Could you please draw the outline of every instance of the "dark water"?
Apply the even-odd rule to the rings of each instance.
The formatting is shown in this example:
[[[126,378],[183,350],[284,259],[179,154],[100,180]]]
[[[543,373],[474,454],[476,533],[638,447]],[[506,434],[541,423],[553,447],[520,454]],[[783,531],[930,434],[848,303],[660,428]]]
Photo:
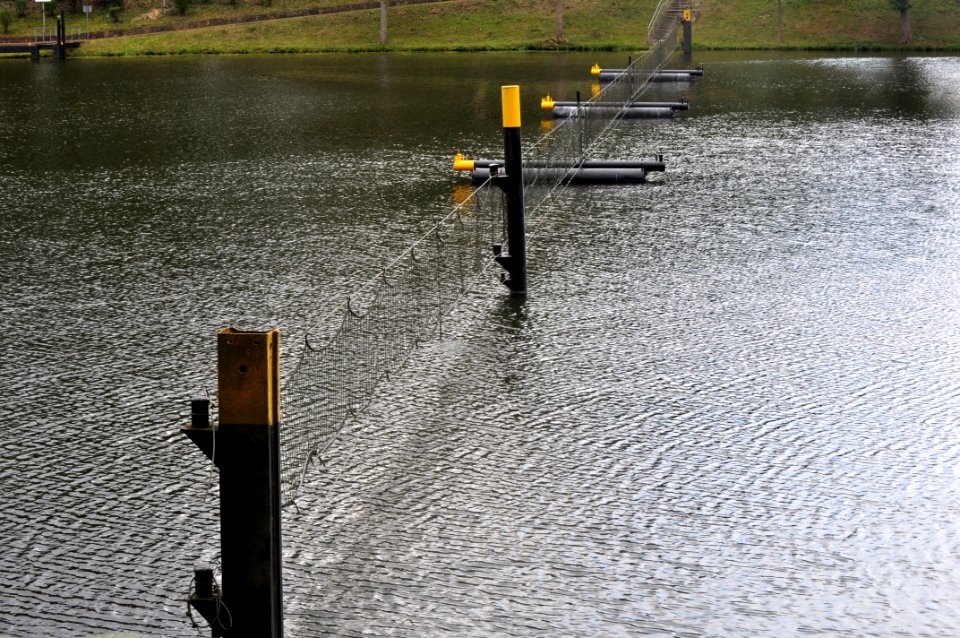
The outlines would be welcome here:
[[[692,86],[659,86],[650,99],[688,95],[694,108],[673,122],[629,122],[617,128],[601,155],[626,158],[664,152],[669,171],[645,186],[568,188],[530,220],[530,291],[526,304],[514,305],[493,280],[468,297],[440,340],[422,347],[359,420],[349,426],[285,523],[286,626],[290,636],[768,636],[799,635],[954,636],[960,633],[960,303],[960,59],[699,54],[707,76]],[[6,388],[0,403],[0,633],[15,636],[194,635],[183,605],[194,561],[216,557],[216,495],[206,458],[177,433],[191,393],[215,385],[215,331],[222,326],[282,327],[288,368],[304,329],[450,209],[462,183],[449,170],[453,152],[488,157],[499,153],[499,85],[521,83],[527,140],[540,135],[539,96],[590,93],[589,65],[622,66],[620,56],[500,54],[85,61],[0,63],[0,375]]]

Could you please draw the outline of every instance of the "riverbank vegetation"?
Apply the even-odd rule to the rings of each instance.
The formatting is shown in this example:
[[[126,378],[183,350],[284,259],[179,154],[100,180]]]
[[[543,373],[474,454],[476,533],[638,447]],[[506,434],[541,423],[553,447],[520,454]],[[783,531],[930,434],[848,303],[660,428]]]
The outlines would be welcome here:
[[[94,38],[82,45],[79,55],[139,55],[336,52],[341,51],[512,50],[562,49],[637,50],[646,48],[646,26],[658,0],[562,0],[562,32],[557,21],[558,2],[547,0],[451,0],[388,6],[385,35],[377,0],[347,4],[347,0],[96,0],[88,20],[82,9],[83,0],[55,0],[47,4],[47,31],[53,31],[52,9],[66,11],[69,33],[123,32],[121,37]],[[903,44],[902,0],[702,0],[702,14],[693,31],[696,48],[738,49],[960,50],[960,0],[911,0],[909,10],[910,44]],[[40,3],[0,0],[0,26],[11,34],[30,36],[41,26]],[[266,19],[311,10],[333,11],[319,15]],[[128,35],[132,30],[169,29],[145,35]]]

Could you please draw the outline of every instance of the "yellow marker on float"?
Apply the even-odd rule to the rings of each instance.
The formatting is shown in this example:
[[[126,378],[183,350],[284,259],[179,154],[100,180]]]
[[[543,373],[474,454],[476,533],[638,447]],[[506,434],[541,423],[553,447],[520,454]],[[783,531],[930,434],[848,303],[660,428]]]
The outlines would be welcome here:
[[[601,68],[598,64],[594,64],[591,68],[591,74],[594,75],[599,76],[601,73]]]
[[[505,128],[519,128],[521,124],[520,97],[520,87],[517,85],[507,85],[501,87],[503,126]]]
[[[475,161],[466,159],[462,153],[457,153],[454,159],[454,163],[453,167],[455,171],[474,171],[475,165]]]
[[[551,109],[555,106],[555,102],[548,93],[544,98],[541,99],[541,109]]]

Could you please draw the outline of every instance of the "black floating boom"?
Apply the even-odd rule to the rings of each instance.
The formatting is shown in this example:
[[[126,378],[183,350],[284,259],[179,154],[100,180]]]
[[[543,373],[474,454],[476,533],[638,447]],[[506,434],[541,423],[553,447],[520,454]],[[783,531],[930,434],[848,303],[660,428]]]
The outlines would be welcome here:
[[[682,98],[681,101],[675,102],[664,101],[656,102],[583,102],[579,103],[575,101],[552,101],[551,104],[558,107],[574,107],[616,109],[625,108],[669,108],[675,110],[689,110],[689,103]]]
[[[580,116],[591,117],[609,117],[617,115],[625,119],[667,119],[675,117],[676,110],[668,106],[651,107],[647,106],[637,106],[631,105],[627,106],[597,104],[588,106],[565,106],[555,105],[551,111],[554,118],[562,119]]]
[[[703,76],[703,69],[691,69],[687,70],[661,70],[649,75],[652,82],[688,82],[693,81],[698,77]],[[608,82],[613,81],[625,73],[625,69],[600,69],[594,75],[598,75],[601,82]],[[644,70],[633,74],[636,75],[648,75]]]
[[[524,179],[529,183],[539,178],[545,178],[572,184],[644,183],[648,172],[665,172],[665,164],[661,155],[653,160],[585,160],[574,166],[558,166],[536,161],[524,162]],[[490,164],[503,164],[494,160],[473,160],[473,178],[474,183],[486,181],[490,176]]]

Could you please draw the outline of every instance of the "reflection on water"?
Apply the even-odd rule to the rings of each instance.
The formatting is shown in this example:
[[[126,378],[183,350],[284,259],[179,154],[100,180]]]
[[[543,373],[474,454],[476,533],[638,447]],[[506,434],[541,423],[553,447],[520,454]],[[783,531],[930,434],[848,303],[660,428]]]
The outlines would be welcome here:
[[[669,170],[641,186],[567,188],[529,224],[531,295],[519,305],[493,280],[467,298],[438,342],[426,344],[345,432],[285,520],[286,625],[292,636],[571,635],[956,635],[960,633],[957,526],[960,386],[960,150],[960,61],[956,58],[813,57],[797,54],[704,54],[705,78],[690,85],[656,86],[648,99],[690,98],[692,109],[671,121],[623,123],[601,154],[617,159],[664,153]],[[225,324],[283,329],[288,370],[302,331],[464,197],[464,182],[449,169],[455,151],[478,157],[499,156],[499,85],[522,84],[527,139],[540,135],[539,97],[589,95],[589,65],[623,66],[617,55],[496,55],[109,61],[0,65],[0,274],[4,380],[0,529],[8,548],[0,562],[0,633],[23,637],[130,631],[142,635],[193,636],[182,605],[195,559],[213,557],[217,540],[215,481],[203,456],[176,432],[191,393],[214,384],[214,332]]]

